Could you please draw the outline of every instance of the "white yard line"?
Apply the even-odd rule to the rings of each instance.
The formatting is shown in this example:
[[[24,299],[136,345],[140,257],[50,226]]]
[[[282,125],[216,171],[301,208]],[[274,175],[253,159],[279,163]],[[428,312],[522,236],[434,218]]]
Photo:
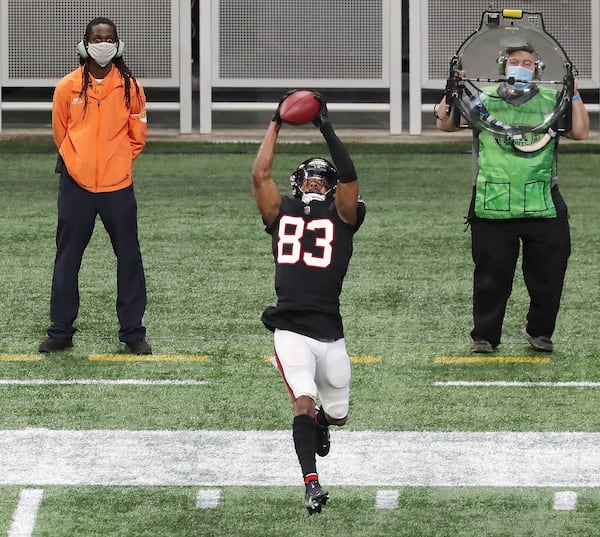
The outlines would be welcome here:
[[[433,386],[442,387],[542,387],[559,388],[563,387],[572,388],[596,388],[600,387],[600,382],[582,381],[557,382],[529,381],[440,381],[431,383]]]
[[[65,485],[228,486],[288,486],[301,484],[301,476],[292,441],[291,431],[180,431],[68,430],[27,429],[23,430],[0,430],[0,485]],[[390,487],[413,486],[497,486],[600,487],[600,433],[567,432],[551,433],[525,432],[398,432],[333,430],[331,454],[317,462],[322,481],[329,486],[355,485]]]
[[[133,386],[137,385],[144,386],[186,386],[209,385],[210,381],[188,380],[159,380],[137,379],[73,379],[63,380],[41,379],[0,379],[0,385],[40,386],[69,385],[120,385]]]
[[[578,497],[576,492],[572,491],[563,491],[554,493],[553,504],[553,510],[576,510]]]
[[[376,490],[375,509],[396,509],[398,506],[400,491],[396,490],[384,489]]]
[[[196,501],[196,507],[202,509],[210,509],[219,507],[220,501],[221,493],[220,489],[200,489],[197,494]]]
[[[30,537],[33,532],[39,508],[43,495],[43,490],[39,489],[23,489],[20,493],[18,504],[14,514],[11,526],[8,532],[8,537]]]

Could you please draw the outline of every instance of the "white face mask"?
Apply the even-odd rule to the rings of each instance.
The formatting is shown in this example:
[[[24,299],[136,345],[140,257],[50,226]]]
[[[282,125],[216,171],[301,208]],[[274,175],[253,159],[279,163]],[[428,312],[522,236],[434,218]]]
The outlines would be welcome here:
[[[90,56],[100,67],[104,67],[109,64],[112,59],[113,59],[117,52],[117,46],[115,43],[105,42],[98,43],[89,43],[87,49]]]

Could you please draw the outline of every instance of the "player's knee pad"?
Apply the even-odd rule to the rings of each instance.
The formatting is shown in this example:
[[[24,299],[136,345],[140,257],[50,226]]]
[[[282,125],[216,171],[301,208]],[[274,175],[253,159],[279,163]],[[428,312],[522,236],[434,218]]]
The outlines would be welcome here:
[[[332,418],[338,420],[342,420],[346,421],[348,415],[349,407],[348,402],[336,402],[329,405],[325,410],[326,414]],[[343,426],[343,423],[339,424]]]
[[[334,360],[328,360],[326,368],[326,377],[329,384],[335,388],[343,388],[349,384],[351,375],[351,371],[350,362],[348,357],[345,353]]]

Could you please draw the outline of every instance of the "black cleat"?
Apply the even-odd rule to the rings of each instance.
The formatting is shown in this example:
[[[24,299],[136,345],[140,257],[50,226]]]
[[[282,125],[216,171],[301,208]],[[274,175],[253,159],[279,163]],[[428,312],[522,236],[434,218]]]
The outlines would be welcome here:
[[[317,415],[321,410],[319,406],[315,406],[315,421],[317,429],[317,442],[315,451],[317,455],[321,457],[325,457],[329,453],[331,444],[330,439],[330,435],[329,428],[322,425],[317,419]]]
[[[316,513],[320,513],[322,507],[330,498],[329,492],[322,490],[318,480],[311,480],[306,485],[305,502],[309,515],[312,515]]]
[[[131,354],[142,355],[152,355],[152,349],[145,339],[140,339],[140,340],[125,342],[126,346],[131,353]]]
[[[325,457],[329,453],[331,444],[330,439],[330,433],[328,427],[323,427],[317,424],[317,441],[316,454],[321,457]]]
[[[40,343],[38,350],[39,353],[47,353],[56,352],[64,350],[73,346],[71,338],[60,338],[48,337]]]

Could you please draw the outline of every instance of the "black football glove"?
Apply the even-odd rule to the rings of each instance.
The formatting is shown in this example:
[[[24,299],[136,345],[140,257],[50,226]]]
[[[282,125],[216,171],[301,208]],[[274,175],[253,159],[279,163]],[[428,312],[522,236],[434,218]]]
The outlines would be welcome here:
[[[314,125],[319,128],[325,123],[329,122],[327,105],[325,97],[321,94],[317,92],[313,92],[317,100],[319,101],[320,105],[319,115],[313,121]]]
[[[281,106],[284,100],[290,95],[298,91],[297,89],[293,89],[288,91],[280,98],[277,108],[274,113],[271,119],[272,121],[276,121],[280,126],[282,121],[282,119],[281,121],[280,110]]]

